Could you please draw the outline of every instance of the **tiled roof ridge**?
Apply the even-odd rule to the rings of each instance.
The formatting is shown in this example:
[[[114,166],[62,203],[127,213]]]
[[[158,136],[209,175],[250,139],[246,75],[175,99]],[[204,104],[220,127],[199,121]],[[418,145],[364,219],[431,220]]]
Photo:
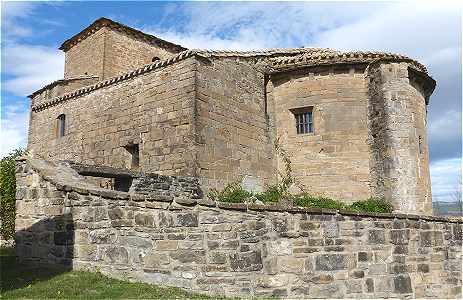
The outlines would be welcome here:
[[[80,76],[68,78],[64,78],[58,79],[44,86],[38,90],[27,96],[28,98],[32,98],[36,95],[47,89],[52,87],[60,83],[74,81],[74,80],[91,79],[100,78],[97,76],[93,75],[90,75],[86,76]]]
[[[196,54],[196,51],[187,50],[167,59],[148,64],[133,70],[120,75],[115,76],[107,79],[88,86],[83,87],[71,92],[54,98],[49,101],[42,103],[36,105],[32,107],[32,111],[38,111],[54,105],[65,100],[79,96],[90,92],[113,84],[151,71],[171,64],[184,59],[192,56]]]
[[[328,48],[304,47],[298,48],[274,48],[251,50],[223,50],[201,49],[192,49],[192,50],[204,55],[216,56],[233,57],[231,56],[246,57],[269,56],[274,55],[297,54],[312,53],[335,53],[338,51]]]
[[[32,107],[32,111],[38,111],[54,105],[65,100],[76,97],[121,81],[126,80],[151,71],[174,63],[195,55],[203,57],[208,57],[212,56],[217,57],[248,57],[265,56],[279,54],[284,54],[281,49],[271,49],[258,52],[263,54],[248,55],[255,51],[226,51],[204,50],[187,50],[167,59],[151,63],[126,73],[112,77],[89,86],[83,87],[45,102],[36,105]],[[327,64],[372,62],[376,60],[386,59],[397,60],[404,60],[408,61],[417,67],[419,71],[427,74],[426,68],[421,64],[414,60],[403,55],[380,52],[362,52],[360,51],[343,53],[334,51],[330,53],[320,53],[315,51],[312,55],[301,55],[289,57],[277,58],[270,58],[272,66],[275,70],[283,69],[288,70],[299,66],[303,67],[308,65]],[[314,49],[312,48],[292,48],[301,51],[301,49]]]
[[[65,51],[69,50],[71,48],[94,33],[101,28],[106,26],[107,27],[121,30],[132,36],[143,40],[149,43],[154,42],[162,47],[163,46],[171,47],[178,51],[184,51],[188,49],[177,44],[170,42],[149,34],[112,20],[104,17],[101,17],[93,22],[93,23],[72,37],[67,40],[63,42],[59,49]]]
[[[286,67],[290,68],[299,65],[305,66],[308,63],[313,65],[320,64],[347,63],[351,62],[354,63],[359,63],[363,62],[368,63],[377,60],[391,59],[392,60],[403,60],[408,61],[414,65],[419,70],[426,74],[428,74],[426,67],[417,61],[407,56],[395,53],[375,51],[351,51],[347,52],[319,53],[304,54],[291,57],[272,58],[272,66],[278,69]]]

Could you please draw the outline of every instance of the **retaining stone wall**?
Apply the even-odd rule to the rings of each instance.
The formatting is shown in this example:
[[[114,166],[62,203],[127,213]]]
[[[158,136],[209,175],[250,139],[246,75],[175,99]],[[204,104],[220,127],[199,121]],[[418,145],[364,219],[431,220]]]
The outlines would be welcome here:
[[[180,287],[193,291],[234,296],[271,296],[293,298],[367,298],[399,297],[461,298],[461,254],[462,220],[411,215],[355,214],[335,211],[246,204],[214,203],[192,197],[183,202],[178,190],[172,188],[171,199],[104,190],[85,183],[85,179],[65,164],[51,163],[33,158],[17,162],[17,255],[22,260],[31,262],[61,264],[92,271],[97,270],[114,277]],[[189,193],[191,186],[181,192]]]

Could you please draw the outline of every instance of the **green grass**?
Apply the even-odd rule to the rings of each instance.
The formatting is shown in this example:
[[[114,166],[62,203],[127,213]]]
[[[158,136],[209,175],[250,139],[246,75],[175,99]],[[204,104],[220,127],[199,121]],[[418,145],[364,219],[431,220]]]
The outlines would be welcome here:
[[[133,283],[109,278],[99,273],[95,273],[75,271],[68,271],[60,269],[48,268],[36,268],[20,265],[15,261],[14,252],[11,248],[0,248],[0,272],[1,276],[0,299],[136,299],[218,299],[202,295],[188,293],[180,289],[176,288],[161,287],[153,285],[141,283]]]

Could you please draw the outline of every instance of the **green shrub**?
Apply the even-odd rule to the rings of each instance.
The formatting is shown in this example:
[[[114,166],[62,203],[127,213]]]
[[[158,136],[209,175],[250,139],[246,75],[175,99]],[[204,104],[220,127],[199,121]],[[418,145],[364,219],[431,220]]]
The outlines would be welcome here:
[[[276,203],[286,196],[288,194],[287,193],[283,187],[277,184],[278,185],[274,185],[268,186],[264,192],[255,194],[254,196],[259,200],[265,203]]]
[[[325,209],[343,209],[345,208],[345,204],[339,201],[330,198],[324,197],[317,197],[306,194],[303,194],[298,196],[294,196],[293,201],[294,205],[302,207],[327,208]]]
[[[208,194],[208,198],[215,201],[225,202],[238,203],[244,202],[249,197],[253,196],[253,194],[245,190],[241,187],[240,183],[234,182],[227,185],[224,189],[220,191],[216,189],[212,189]]]
[[[367,212],[386,213],[390,213],[393,211],[393,207],[391,203],[387,202],[385,199],[375,198],[371,198],[366,200],[357,201],[351,204],[347,209],[360,212]]]
[[[321,208],[339,210],[345,210],[361,212],[390,213],[393,211],[393,207],[390,203],[383,199],[376,198],[372,198],[365,200],[357,201],[349,205],[337,200],[321,196],[313,196],[308,194],[294,195],[289,194],[283,185],[279,184],[268,186],[264,192],[260,193],[254,193],[244,190],[238,182],[234,182],[229,184],[222,190],[213,189],[209,192],[208,196],[211,200],[223,202],[241,203],[252,197],[265,203],[277,203],[284,198],[290,198],[295,206],[304,207]]]
[[[0,212],[1,224],[0,233],[4,239],[10,239],[14,237],[15,229],[15,209],[16,193],[15,164],[15,159],[25,153],[22,149],[17,149],[12,152],[0,160],[0,202],[1,200]]]

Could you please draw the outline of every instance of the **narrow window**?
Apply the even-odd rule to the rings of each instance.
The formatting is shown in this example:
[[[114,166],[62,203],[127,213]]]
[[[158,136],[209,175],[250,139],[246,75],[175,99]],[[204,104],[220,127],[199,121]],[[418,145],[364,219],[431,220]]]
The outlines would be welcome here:
[[[423,153],[422,142],[422,138],[423,137],[419,136],[419,153],[422,154]]]
[[[313,122],[312,107],[306,107],[308,108],[303,108],[292,110],[292,111],[294,115],[295,119],[296,130],[297,134],[302,134],[313,133],[314,128],[313,127]]]
[[[57,121],[57,137],[63,137],[65,135],[65,131],[66,119],[64,114],[62,114],[58,116]]]
[[[137,144],[132,144],[125,146],[125,148],[129,153],[131,156],[131,168],[138,168],[139,166],[139,145]]]

